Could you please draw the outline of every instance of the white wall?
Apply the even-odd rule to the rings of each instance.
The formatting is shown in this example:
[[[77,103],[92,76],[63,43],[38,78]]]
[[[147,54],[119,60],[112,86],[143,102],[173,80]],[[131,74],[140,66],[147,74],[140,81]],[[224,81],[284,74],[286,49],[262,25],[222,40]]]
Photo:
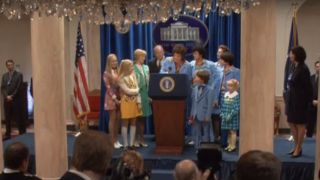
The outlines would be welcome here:
[[[301,7],[298,12],[298,28],[299,44],[303,46],[305,49],[307,53],[307,58],[306,62],[308,66],[310,69],[311,73],[314,73],[314,62],[315,62],[320,59],[320,0],[307,0]]]
[[[284,72],[285,64],[287,59],[287,55],[289,43],[291,27],[292,19],[294,12],[294,7],[292,6],[293,0],[278,0],[277,3],[277,23],[276,21],[277,27],[277,35],[276,56],[276,91],[275,93],[277,97],[282,96],[283,88],[284,76]],[[298,10],[301,6],[306,0],[299,0],[301,1],[297,1],[298,3],[297,8]]]
[[[29,82],[32,74],[31,59],[31,47],[30,38],[31,40],[30,31],[30,21],[27,17],[19,21],[10,21],[6,19],[2,14],[0,17],[0,73],[1,75],[6,72],[5,61],[8,59],[13,59],[18,67],[19,65],[20,72],[22,72],[24,76],[24,80]]]
[[[18,70],[23,74],[24,80],[30,83],[31,75],[32,77],[31,54],[31,41],[30,43],[31,38],[30,33],[31,33],[30,26],[30,21],[27,17],[19,21],[10,21],[6,19],[3,15],[0,15],[0,78],[7,70],[4,62],[8,59],[13,59],[15,62]],[[2,95],[0,97],[1,103],[0,108],[0,112],[4,112],[3,110]],[[3,119],[5,113],[1,113],[0,119]]]

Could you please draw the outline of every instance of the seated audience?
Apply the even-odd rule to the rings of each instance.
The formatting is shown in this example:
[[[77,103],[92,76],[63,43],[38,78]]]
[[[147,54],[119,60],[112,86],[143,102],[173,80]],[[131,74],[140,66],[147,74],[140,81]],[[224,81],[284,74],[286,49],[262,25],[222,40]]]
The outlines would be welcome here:
[[[12,144],[11,144],[5,149],[4,156],[4,167],[5,165],[3,172],[0,176],[0,180],[39,180],[40,178],[30,175],[26,174],[27,172],[29,160],[29,152],[28,148],[22,143],[20,142],[16,142]]]
[[[174,170],[174,179],[177,180],[207,180],[210,174],[210,170],[205,171],[203,174],[200,171],[195,163],[191,160],[182,160],[176,164],[176,166]]]
[[[242,155],[237,163],[236,168],[236,179],[239,180],[280,180],[281,172],[281,163],[272,153],[259,151],[260,150],[254,150],[246,153]]]
[[[72,168],[61,177],[61,180],[100,180],[105,178],[107,171],[108,167],[112,157],[113,145],[110,137],[106,134],[98,131],[88,130],[81,133],[76,139],[74,143],[73,153],[72,160]]]
[[[132,150],[125,150],[120,160],[116,165],[112,171],[112,175],[111,173],[110,178],[112,180],[146,180],[150,179],[150,171],[145,169],[144,165],[144,161],[142,157],[139,152]]]

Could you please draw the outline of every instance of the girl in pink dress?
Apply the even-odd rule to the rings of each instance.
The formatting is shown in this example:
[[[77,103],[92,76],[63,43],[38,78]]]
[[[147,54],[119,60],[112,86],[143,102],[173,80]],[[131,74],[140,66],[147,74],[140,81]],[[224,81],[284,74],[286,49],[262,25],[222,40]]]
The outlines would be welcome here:
[[[108,110],[109,118],[109,133],[111,137],[114,144],[114,148],[118,149],[122,147],[118,140],[118,133],[120,114],[119,102],[120,96],[119,97],[118,76],[118,63],[117,56],[114,54],[109,54],[107,58],[107,62],[103,77],[104,83],[105,81],[106,91],[104,104],[104,108],[107,112]]]

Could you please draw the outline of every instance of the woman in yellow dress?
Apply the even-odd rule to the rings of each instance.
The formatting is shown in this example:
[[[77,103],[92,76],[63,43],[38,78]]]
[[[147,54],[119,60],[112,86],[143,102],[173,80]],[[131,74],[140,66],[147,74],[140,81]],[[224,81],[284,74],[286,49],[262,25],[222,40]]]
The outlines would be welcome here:
[[[120,89],[120,94],[121,98],[120,103],[120,108],[122,123],[121,133],[123,137],[123,142],[125,147],[129,147],[128,140],[128,128],[130,123],[130,146],[133,146],[135,138],[136,130],[136,118],[142,115],[141,108],[141,96],[140,98],[138,83],[135,75],[132,60],[126,59],[121,61],[119,72],[119,78],[118,82]]]

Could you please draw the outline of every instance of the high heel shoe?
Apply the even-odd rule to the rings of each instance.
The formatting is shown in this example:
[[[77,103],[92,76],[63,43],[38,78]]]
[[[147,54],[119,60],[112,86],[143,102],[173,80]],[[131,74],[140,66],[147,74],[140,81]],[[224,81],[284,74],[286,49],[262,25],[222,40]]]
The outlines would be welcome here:
[[[294,153],[294,149],[291,150],[291,151],[286,154],[291,155]]]
[[[302,156],[302,148],[301,151],[296,155],[292,154],[291,158],[297,158]]]

